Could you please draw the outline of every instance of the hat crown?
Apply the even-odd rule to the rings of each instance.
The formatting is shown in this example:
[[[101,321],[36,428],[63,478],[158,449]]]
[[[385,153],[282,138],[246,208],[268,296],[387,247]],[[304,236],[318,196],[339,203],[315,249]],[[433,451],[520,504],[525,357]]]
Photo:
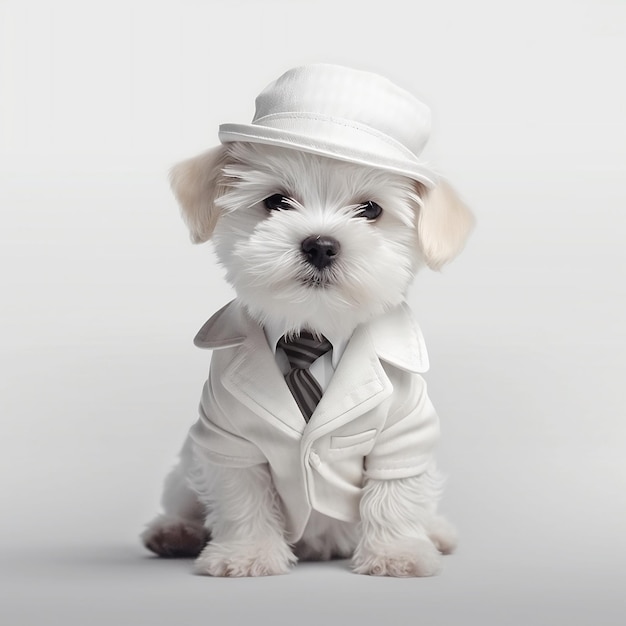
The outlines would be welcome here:
[[[330,119],[336,122],[365,128],[395,141],[416,157],[421,153],[429,137],[431,121],[430,109],[414,96],[385,78],[373,73],[330,64],[313,64],[290,69],[266,87],[256,98],[256,109],[252,124],[262,125],[274,118],[298,117],[313,119]]]
[[[252,124],[220,124],[219,137],[221,142],[252,142],[292,149],[405,175],[431,188],[437,184],[438,175],[419,158],[429,136],[430,128],[430,112],[428,107],[419,100],[387,79],[376,74],[335,65],[313,64],[294,68],[286,72],[263,90],[256,99],[256,110]]]

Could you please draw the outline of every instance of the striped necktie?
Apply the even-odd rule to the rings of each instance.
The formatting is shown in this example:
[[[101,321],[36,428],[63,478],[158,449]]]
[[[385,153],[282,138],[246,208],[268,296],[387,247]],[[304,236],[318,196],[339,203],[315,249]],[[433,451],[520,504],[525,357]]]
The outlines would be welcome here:
[[[285,376],[285,380],[307,423],[322,396],[322,389],[309,370],[309,366],[325,353],[332,349],[332,345],[326,338],[316,339],[313,334],[303,331],[300,335],[289,339],[283,335],[276,346],[283,349],[289,362],[290,370]]]

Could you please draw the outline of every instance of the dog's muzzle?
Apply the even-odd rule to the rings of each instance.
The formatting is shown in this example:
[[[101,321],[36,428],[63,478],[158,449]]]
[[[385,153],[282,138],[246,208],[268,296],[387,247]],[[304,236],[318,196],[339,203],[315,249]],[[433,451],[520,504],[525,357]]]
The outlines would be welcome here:
[[[338,241],[332,237],[319,235],[314,235],[308,237],[301,242],[301,248],[305,258],[308,262],[320,270],[324,269],[333,263],[340,251],[340,245]]]

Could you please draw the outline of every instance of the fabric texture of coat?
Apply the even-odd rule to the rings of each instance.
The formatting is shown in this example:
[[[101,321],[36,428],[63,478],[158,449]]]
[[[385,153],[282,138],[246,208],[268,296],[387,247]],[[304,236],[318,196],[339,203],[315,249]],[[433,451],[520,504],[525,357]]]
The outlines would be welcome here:
[[[358,522],[361,490],[365,478],[384,480],[418,476],[426,470],[432,460],[439,433],[439,420],[427,395],[425,380],[419,375],[428,369],[428,359],[421,333],[405,304],[357,328],[349,341],[328,387],[308,423],[304,419],[279,370],[262,328],[250,318],[236,299],[216,313],[200,330],[194,341],[197,346],[214,350],[208,379],[204,386],[199,409],[199,418],[190,431],[190,436],[210,462],[227,467],[242,468],[267,463],[284,509],[288,541],[295,542],[301,537],[312,510],[343,521]]]

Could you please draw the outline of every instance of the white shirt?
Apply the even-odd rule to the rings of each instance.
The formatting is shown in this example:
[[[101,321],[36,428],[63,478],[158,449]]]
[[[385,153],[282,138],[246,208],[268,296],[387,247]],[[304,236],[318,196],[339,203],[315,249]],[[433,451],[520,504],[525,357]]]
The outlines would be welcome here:
[[[310,372],[318,383],[323,392],[326,390],[348,343],[349,339],[342,339],[335,337],[326,337],[332,346],[331,350],[323,355],[313,362],[309,368]],[[269,322],[264,327],[264,332],[269,345],[272,351],[275,355],[276,362],[280,370],[283,374],[287,374],[290,370],[290,366],[287,358],[283,350],[277,347],[278,342],[285,333],[285,329],[277,324]]]

